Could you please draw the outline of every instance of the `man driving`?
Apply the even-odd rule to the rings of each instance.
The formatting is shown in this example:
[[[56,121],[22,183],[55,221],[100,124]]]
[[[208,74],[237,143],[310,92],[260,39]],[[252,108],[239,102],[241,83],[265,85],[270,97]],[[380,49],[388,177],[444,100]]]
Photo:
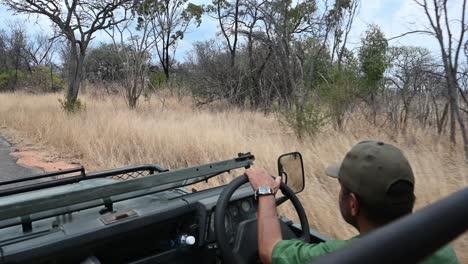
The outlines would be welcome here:
[[[349,242],[360,237],[371,231],[403,216],[411,213],[415,202],[414,189],[415,182],[411,166],[401,151],[396,146],[376,141],[363,141],[352,147],[340,164],[331,166],[326,169],[326,175],[337,178],[341,187],[339,195],[339,206],[341,214],[344,220],[358,230],[360,234],[348,240],[331,240],[316,244],[312,244],[297,240],[282,240],[280,225],[276,210],[275,199],[274,195],[279,188],[281,181],[280,177],[273,178],[264,168],[252,168],[245,170],[250,182],[258,197],[258,233],[259,255],[263,263],[283,264],[302,263],[307,263],[321,256],[335,251]],[[459,263],[451,246],[447,245],[437,251],[422,262],[426,264],[447,263]]]

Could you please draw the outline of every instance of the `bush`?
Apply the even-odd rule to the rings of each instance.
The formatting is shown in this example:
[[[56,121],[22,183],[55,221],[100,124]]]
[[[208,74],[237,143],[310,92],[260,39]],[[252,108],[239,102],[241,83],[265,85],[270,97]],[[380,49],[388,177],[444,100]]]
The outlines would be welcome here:
[[[299,138],[303,138],[305,136],[313,136],[317,134],[325,126],[328,121],[328,115],[324,111],[322,107],[316,101],[309,99],[304,102],[302,106],[298,107],[298,106],[292,108],[292,109],[280,111],[280,121],[291,128]]]
[[[8,70],[10,71],[1,72],[0,75],[0,91],[13,90],[14,90],[15,86],[15,71],[13,70]],[[25,80],[25,75],[22,71],[18,71],[17,73],[17,77],[16,84],[17,86]]]
[[[9,89],[12,78],[12,75],[10,74],[10,70],[9,72],[4,72],[0,73],[0,91],[4,91]]]
[[[57,73],[53,73],[50,67],[42,66],[38,66],[33,69],[31,74],[28,79],[28,84],[38,91],[43,92],[56,92],[64,88],[65,82]]]
[[[156,71],[149,76],[150,88],[152,90],[156,90],[160,88],[164,85],[166,81],[166,77],[163,71]]]
[[[69,101],[69,100],[65,98],[66,99],[59,99],[59,101],[62,107],[66,112],[71,113],[75,113],[86,109],[86,107],[84,103],[82,103],[80,99],[78,99],[75,101]]]
[[[14,90],[18,88],[25,88],[32,92],[56,92],[64,88],[65,82],[57,73],[53,73],[49,67],[43,66],[37,66],[30,72],[23,70],[18,70],[17,75],[16,84],[15,81],[15,70],[11,70],[0,73],[0,91],[10,90]]]

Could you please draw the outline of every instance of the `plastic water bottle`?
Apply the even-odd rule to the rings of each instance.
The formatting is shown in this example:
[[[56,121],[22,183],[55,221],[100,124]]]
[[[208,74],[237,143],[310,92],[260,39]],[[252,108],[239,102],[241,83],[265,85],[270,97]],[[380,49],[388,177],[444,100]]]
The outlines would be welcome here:
[[[177,238],[173,240],[170,241],[170,246],[171,248],[182,247],[188,247],[193,246],[196,242],[196,241],[195,237],[187,234],[182,234],[184,235],[177,236]]]
[[[183,246],[193,246],[195,244],[196,240],[194,236],[188,235],[182,235],[182,237],[181,235],[179,239],[180,241],[180,245]]]

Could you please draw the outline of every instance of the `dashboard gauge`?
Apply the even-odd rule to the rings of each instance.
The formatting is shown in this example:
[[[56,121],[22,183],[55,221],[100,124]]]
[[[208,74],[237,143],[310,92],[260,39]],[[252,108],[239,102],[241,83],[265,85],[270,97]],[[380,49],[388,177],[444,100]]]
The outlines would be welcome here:
[[[250,201],[246,200],[245,200],[241,202],[241,207],[244,212],[249,212],[251,209],[251,205]]]
[[[233,205],[229,208],[230,213],[233,217],[237,217],[239,214],[239,210],[237,206]]]

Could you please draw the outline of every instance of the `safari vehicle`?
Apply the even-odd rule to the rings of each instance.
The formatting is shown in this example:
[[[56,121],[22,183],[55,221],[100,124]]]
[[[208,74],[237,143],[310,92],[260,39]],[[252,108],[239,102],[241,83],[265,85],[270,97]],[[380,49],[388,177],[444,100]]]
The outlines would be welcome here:
[[[20,185],[0,190],[0,263],[258,263],[256,204],[253,193],[245,175],[239,176],[226,185],[198,191],[188,191],[187,186],[212,178],[239,168],[247,168],[253,164],[254,156],[247,152],[232,159],[171,171],[157,165],[146,165],[129,167],[94,173],[87,173],[81,168],[49,173],[0,183],[0,187]],[[405,257],[406,262],[420,259],[465,230],[468,226],[462,209],[467,209],[467,191],[450,198],[435,209],[429,208],[425,211],[383,228],[333,254],[320,259],[316,263],[362,263],[363,258],[368,263],[391,263],[402,254],[411,254],[411,258]],[[277,205],[290,199],[301,222],[296,224],[284,217],[279,217],[284,239],[301,239],[308,242],[316,243],[329,239],[309,227],[305,212],[296,194],[304,189],[304,172],[301,154],[296,152],[280,156],[278,160],[278,172],[283,178],[281,189],[283,196],[277,197]],[[408,228],[413,228],[414,236],[408,237]],[[448,218],[443,221],[439,218],[441,214]],[[421,230],[421,224],[431,229]],[[428,241],[433,244],[424,247]],[[434,236],[439,239],[426,239]],[[406,246],[403,250],[393,251]]]

